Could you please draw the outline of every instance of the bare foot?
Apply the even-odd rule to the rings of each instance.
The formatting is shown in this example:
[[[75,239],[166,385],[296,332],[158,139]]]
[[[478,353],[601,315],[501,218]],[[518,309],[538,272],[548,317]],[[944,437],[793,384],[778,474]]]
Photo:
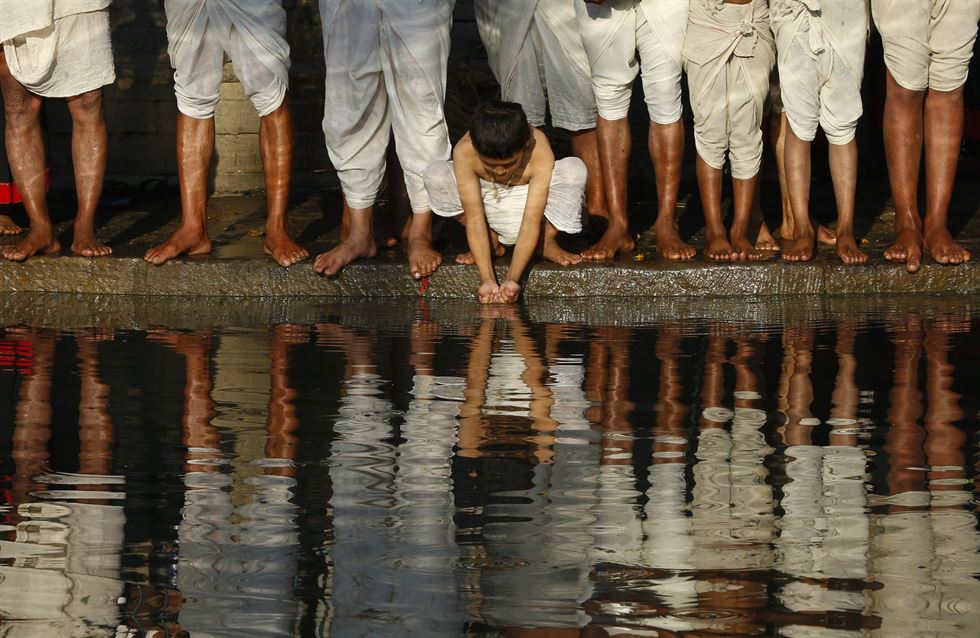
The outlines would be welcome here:
[[[173,258],[185,254],[190,256],[210,253],[211,243],[206,231],[198,228],[186,227],[180,227],[170,238],[161,244],[148,250],[144,256],[144,260],[155,265],[160,265]]]
[[[783,251],[782,256],[782,260],[792,262],[809,261],[813,259],[815,251],[814,235],[807,234],[793,240],[788,249]]]
[[[0,215],[0,236],[19,235],[22,231],[21,227],[14,223],[12,219],[5,215]]]
[[[670,260],[688,260],[693,259],[696,255],[696,250],[688,244],[682,241],[675,223],[666,224],[654,226],[657,251],[662,258]]]
[[[35,254],[44,255],[54,254],[60,251],[60,245],[55,237],[51,228],[31,228],[26,236],[13,245],[3,247],[3,258],[13,261],[24,261]]]
[[[418,231],[413,227],[419,225],[418,220],[413,219],[413,226],[406,243],[406,252],[408,256],[409,271],[415,279],[419,279],[430,276],[442,263],[442,255],[432,247],[430,230]]]
[[[354,237],[350,236],[332,249],[317,256],[314,263],[314,269],[317,273],[328,276],[334,276],[345,266],[360,258],[370,258],[375,256],[377,248],[372,236],[365,238],[361,236]]]
[[[914,229],[909,228],[898,231],[895,242],[885,251],[884,256],[886,260],[905,263],[906,270],[910,273],[914,273],[918,271],[921,265],[922,249],[922,235]]]
[[[719,235],[717,238],[709,239],[703,255],[708,259],[718,261],[727,261],[731,259],[732,250],[732,246],[724,235]]]
[[[836,250],[839,257],[845,264],[849,265],[862,264],[867,262],[867,255],[858,248],[854,236],[850,234],[841,233],[837,237],[836,246]]]
[[[542,244],[541,251],[542,257],[547,260],[562,266],[567,266],[583,262],[583,256],[568,252],[561,248],[555,240],[545,240]]]
[[[835,245],[837,236],[835,231],[821,224],[812,224],[817,240],[817,244],[829,246]],[[795,227],[783,223],[777,231],[778,236],[783,240],[792,241],[795,235]]]
[[[924,240],[924,246],[930,253],[934,261],[940,264],[947,265],[954,265],[966,262],[971,259],[971,253],[955,242],[947,229],[944,227],[926,233]]]
[[[837,235],[835,231],[821,224],[816,226],[816,231],[817,243],[821,245],[830,246],[835,245],[837,240]]]
[[[598,261],[611,260],[620,252],[627,252],[633,250],[635,246],[635,242],[626,228],[619,228],[610,226],[605,233],[596,244],[581,253],[583,259],[591,261]]]
[[[271,256],[280,266],[289,267],[307,258],[309,255],[308,251],[297,244],[283,231],[274,231],[266,230],[264,250],[266,254]]]
[[[756,261],[761,259],[765,256],[761,252],[755,249],[754,245],[743,236],[732,234],[731,241],[732,250],[731,253],[731,259],[736,260],[747,260]]]
[[[755,249],[761,251],[779,252],[780,247],[768,228],[767,224],[763,222],[760,227],[757,236],[755,244]]]
[[[463,265],[475,265],[475,258],[470,251],[459,254],[455,259],[455,263]],[[491,241],[491,253],[493,258],[497,258],[503,256],[507,249],[497,241]]]
[[[81,231],[76,228],[70,249],[72,253],[85,257],[90,258],[106,256],[112,254],[112,248],[105,244],[99,241],[95,234],[92,232]]]

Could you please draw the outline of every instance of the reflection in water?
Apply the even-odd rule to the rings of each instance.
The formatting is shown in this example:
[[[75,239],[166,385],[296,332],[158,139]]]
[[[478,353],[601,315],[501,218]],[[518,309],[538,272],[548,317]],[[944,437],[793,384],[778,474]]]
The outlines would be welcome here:
[[[675,322],[636,327],[532,323],[516,308],[481,308],[471,321],[438,322],[424,309],[404,325],[340,312],[313,325],[282,324],[263,329],[156,330],[110,334],[7,327],[0,362],[0,439],[0,636],[460,636],[750,636],[980,635],[980,549],[975,496],[978,393],[965,366],[975,360],[978,326],[971,314],[848,316],[831,323],[748,324]]]

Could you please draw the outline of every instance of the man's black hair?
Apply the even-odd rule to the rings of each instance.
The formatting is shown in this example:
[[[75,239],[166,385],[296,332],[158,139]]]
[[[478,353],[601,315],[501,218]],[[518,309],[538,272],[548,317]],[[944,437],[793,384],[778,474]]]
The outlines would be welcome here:
[[[494,100],[482,104],[475,110],[470,131],[470,137],[474,147],[480,155],[492,159],[504,159],[512,157],[524,148],[532,135],[523,108],[517,103]]]

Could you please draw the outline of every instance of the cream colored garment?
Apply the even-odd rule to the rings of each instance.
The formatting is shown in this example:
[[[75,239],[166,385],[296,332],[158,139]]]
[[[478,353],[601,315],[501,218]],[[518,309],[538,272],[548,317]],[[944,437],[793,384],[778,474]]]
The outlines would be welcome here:
[[[422,177],[425,168],[431,161],[449,158],[451,149],[444,111],[447,66],[454,0],[320,0],[326,66],[324,131],[328,153],[339,177],[348,205],[353,208],[366,208],[374,204],[385,172],[385,156],[392,132],[413,212],[427,212],[430,208]]]
[[[733,5],[720,0],[692,0],[684,56],[694,114],[695,141],[699,155],[708,164],[719,169],[724,166],[725,152],[729,153],[734,179],[748,179],[758,174],[762,156],[762,119],[770,88],[770,76],[774,62],[774,43],[769,23],[769,12],[766,0],[757,0],[745,5]]]
[[[679,120],[682,113],[681,92],[682,58],[688,14],[688,0],[607,0],[603,5],[587,4],[577,0],[575,4],[582,39],[590,64],[593,86],[599,115],[608,121],[627,117],[634,79],[640,72],[650,120],[659,124],[670,124]]]
[[[776,43],[783,106],[793,131],[802,140],[813,141],[819,123],[830,143],[840,145],[849,143],[854,137],[858,121],[862,113],[861,86],[869,20],[867,3],[859,0],[771,0],[772,26]]]
[[[593,128],[596,123],[596,111],[588,60],[581,40],[573,4],[564,0],[476,0],[474,5],[479,31],[487,52],[490,66],[501,87],[502,99],[522,104],[531,126],[544,126],[547,111],[550,106],[552,126],[574,131]]]
[[[544,217],[559,231],[573,234],[581,231],[582,204],[587,177],[587,170],[581,159],[570,157],[555,162]],[[512,186],[496,185],[480,179],[481,189],[488,226],[499,235],[500,244],[511,245],[516,243],[524,213],[529,185]],[[453,217],[463,213],[452,161],[442,161],[430,163],[425,172],[425,183],[434,212],[440,216]]]
[[[168,50],[174,70],[175,90],[179,111],[189,117],[204,119],[212,117],[219,98],[225,54],[231,58],[236,74],[260,117],[273,113],[283,103],[288,87],[289,47],[285,40],[286,14],[280,0],[166,0]]]
[[[980,19],[980,0],[871,0],[874,21],[883,39],[886,66],[898,84],[909,90],[920,91],[929,88],[940,91],[951,91],[961,87],[966,82]]]
[[[114,63],[110,36],[108,6],[112,0],[0,0],[0,39],[8,66],[13,77],[32,93],[45,97],[73,97],[115,82]]]

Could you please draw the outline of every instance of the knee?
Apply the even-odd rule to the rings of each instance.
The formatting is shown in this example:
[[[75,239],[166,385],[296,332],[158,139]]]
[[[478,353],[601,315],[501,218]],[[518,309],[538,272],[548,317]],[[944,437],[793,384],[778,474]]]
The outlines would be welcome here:
[[[101,89],[96,89],[68,99],[68,105],[73,121],[84,121],[88,122],[102,119],[102,115],[103,97]]]
[[[196,119],[209,119],[213,117],[219,100],[219,94],[216,92],[212,95],[205,96],[193,95],[178,88],[176,91],[177,105],[179,112],[187,116]]]
[[[786,110],[787,120],[794,135],[799,139],[806,142],[811,142],[815,139],[818,122],[816,117],[804,116],[801,117],[798,113],[792,113]],[[823,127],[826,134],[830,137],[831,131],[825,124]]]
[[[33,120],[37,118],[40,111],[41,103],[41,98],[25,90],[16,91],[6,91],[3,93],[4,103],[4,110],[5,116],[10,123],[20,123],[26,120]]]
[[[631,98],[631,86],[594,78],[593,85],[597,110],[599,116],[606,120],[619,120],[627,117]]]
[[[821,123],[821,127],[826,135],[828,142],[833,145],[840,146],[849,144],[855,137],[856,133],[857,123],[843,123],[825,119]]]
[[[743,180],[750,179],[758,174],[761,168],[763,148],[761,136],[758,142],[747,142],[743,144],[733,144],[730,153],[731,169],[732,177],[736,179]]]
[[[454,174],[451,162],[446,160],[437,160],[429,163],[425,168],[422,175],[425,186],[431,192],[443,188],[454,180]]]
[[[567,157],[555,163],[554,175],[573,188],[579,188],[584,189],[586,185],[588,177],[588,171],[584,162],[577,157]]]

